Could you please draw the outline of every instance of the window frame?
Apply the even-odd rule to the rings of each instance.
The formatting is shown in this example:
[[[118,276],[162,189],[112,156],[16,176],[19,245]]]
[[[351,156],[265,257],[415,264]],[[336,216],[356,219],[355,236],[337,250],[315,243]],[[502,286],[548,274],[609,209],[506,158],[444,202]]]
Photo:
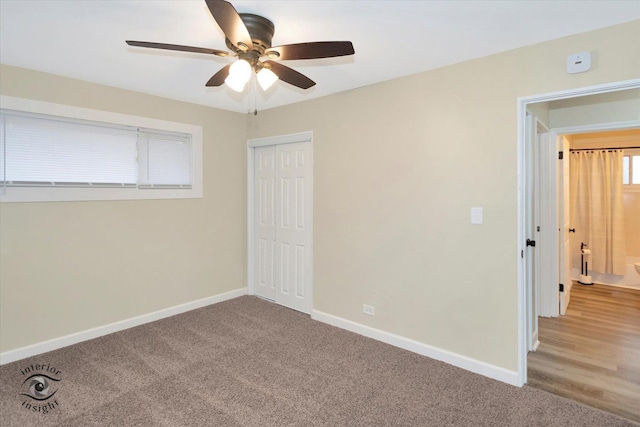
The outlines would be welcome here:
[[[17,111],[62,117],[74,120],[85,120],[117,125],[143,128],[161,131],[191,134],[192,166],[192,183],[191,188],[163,188],[159,186],[153,189],[136,187],[50,187],[0,186],[0,203],[25,202],[89,201],[126,200],[186,199],[203,197],[203,168],[202,149],[203,131],[202,126],[105,111],[21,98],[0,95],[0,108]]]
[[[635,157],[640,157],[640,149],[634,148],[632,149],[623,149],[624,152],[623,157],[629,157],[629,180],[630,184],[623,184],[623,192],[640,192],[640,183],[635,184],[631,183],[632,173],[633,175],[632,158]]]

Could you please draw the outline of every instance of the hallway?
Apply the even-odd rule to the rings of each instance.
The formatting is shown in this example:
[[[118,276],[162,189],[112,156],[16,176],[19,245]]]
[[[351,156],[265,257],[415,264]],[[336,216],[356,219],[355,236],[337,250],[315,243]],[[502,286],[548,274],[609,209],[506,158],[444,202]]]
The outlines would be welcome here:
[[[536,352],[530,352],[528,356],[528,385],[535,387],[605,410],[636,421],[640,421],[640,318],[640,291],[602,285],[585,286],[574,283],[571,294],[571,299],[566,315],[555,318],[539,318],[539,334],[540,346]]]

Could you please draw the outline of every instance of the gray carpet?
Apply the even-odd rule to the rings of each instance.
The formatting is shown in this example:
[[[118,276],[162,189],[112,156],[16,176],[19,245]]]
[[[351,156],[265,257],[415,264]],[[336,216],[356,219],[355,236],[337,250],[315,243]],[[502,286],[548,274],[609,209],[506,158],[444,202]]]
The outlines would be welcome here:
[[[629,426],[638,424],[530,387],[517,388],[345,331],[312,320],[307,316],[253,297],[246,296],[96,339],[0,367],[0,425],[5,426],[108,426],[112,425],[147,426],[417,426]],[[46,413],[32,411],[38,402],[19,393],[31,394],[22,371],[31,364],[47,364],[60,370],[58,375],[51,375],[50,389],[40,391],[46,396],[55,395],[39,404],[55,401],[57,405]],[[32,402],[31,410],[22,402]]]

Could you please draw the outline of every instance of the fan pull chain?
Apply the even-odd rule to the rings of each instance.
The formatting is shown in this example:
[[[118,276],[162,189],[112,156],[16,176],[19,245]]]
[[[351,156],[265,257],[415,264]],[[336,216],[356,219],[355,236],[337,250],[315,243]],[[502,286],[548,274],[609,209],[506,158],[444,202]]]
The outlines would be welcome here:
[[[257,75],[254,75],[252,81],[253,91],[252,89],[253,95],[253,99],[254,115],[257,115]]]
[[[251,110],[251,94],[253,90],[253,76],[252,74],[248,87],[249,87],[249,91],[247,99],[247,114],[250,114]]]
[[[249,83],[249,94],[247,102],[247,114],[252,114],[252,107],[253,109],[253,114],[257,116],[257,78],[255,74],[253,74]]]

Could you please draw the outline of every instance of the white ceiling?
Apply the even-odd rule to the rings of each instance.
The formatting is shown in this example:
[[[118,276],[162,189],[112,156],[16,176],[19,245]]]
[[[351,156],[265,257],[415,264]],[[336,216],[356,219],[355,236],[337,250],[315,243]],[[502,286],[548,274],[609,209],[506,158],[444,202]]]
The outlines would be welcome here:
[[[279,81],[265,93],[257,89],[257,109],[265,109],[319,97],[495,53],[633,20],[640,19],[640,0],[612,1],[538,1],[534,0],[502,1],[262,1],[232,1],[237,11],[261,15],[273,21],[276,27],[273,45],[322,40],[352,40],[356,52],[354,56],[330,59],[282,62],[316,81],[317,85],[305,91]],[[207,55],[128,47],[125,39],[188,45],[226,50],[224,37],[203,0],[164,1],[68,0],[0,0],[0,62],[113,86],[238,112],[247,112],[250,95],[235,93],[225,86],[218,88],[205,88],[207,80],[232,59]]]

